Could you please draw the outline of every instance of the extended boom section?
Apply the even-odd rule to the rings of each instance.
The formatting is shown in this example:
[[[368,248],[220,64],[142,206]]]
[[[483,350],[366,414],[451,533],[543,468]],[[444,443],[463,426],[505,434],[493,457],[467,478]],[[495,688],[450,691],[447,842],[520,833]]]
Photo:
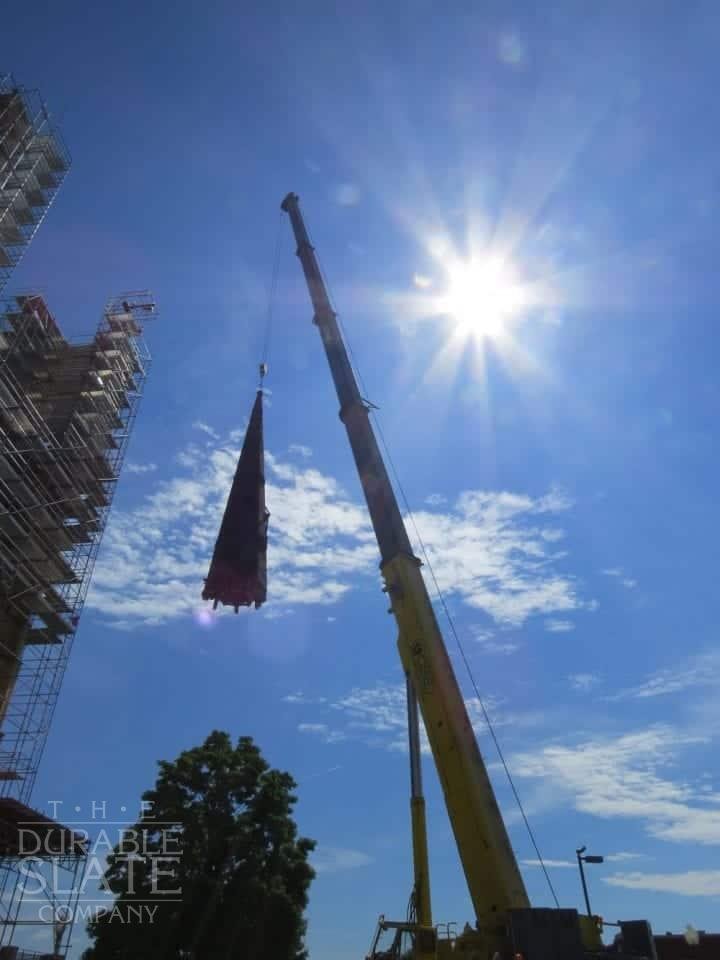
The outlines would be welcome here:
[[[289,214],[314,309],[314,320],[320,331],[340,403],[340,415],[347,432],[381,554],[381,570],[399,630],[398,644],[403,666],[415,689],[481,933],[485,945],[507,936],[507,911],[529,907],[527,895],[495,797],[420,569],[420,562],[413,554],[405,525],[370,422],[367,405],[362,399],[302,216],[296,194],[290,193],[281,206]],[[429,912],[429,893],[423,911]]]

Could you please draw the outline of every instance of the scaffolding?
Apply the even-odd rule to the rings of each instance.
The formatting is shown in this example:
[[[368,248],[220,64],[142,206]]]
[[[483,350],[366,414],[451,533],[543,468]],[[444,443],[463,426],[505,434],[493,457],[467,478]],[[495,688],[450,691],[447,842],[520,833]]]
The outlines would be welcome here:
[[[0,291],[1,293],[13,269],[19,262],[53,201],[70,165],[70,155],[59,132],[51,120],[45,103],[37,90],[29,90],[18,85],[11,74],[0,74]]]
[[[8,797],[0,799],[0,856],[7,882],[2,901],[3,927],[6,937],[0,950],[0,960],[62,960],[69,948],[73,923],[82,893],[82,883],[88,855],[88,841],[87,834],[62,825],[32,808]],[[42,953],[23,951],[11,942],[20,927],[32,929],[45,928],[47,949]]]
[[[144,323],[157,315],[153,295],[144,291],[121,295],[108,301],[95,335],[79,343],[65,339],[41,295],[27,293],[0,304],[0,797],[29,802],[102,536],[150,364],[150,354],[142,338]],[[18,874],[10,859],[0,857],[0,904],[15,904]],[[0,909],[0,946],[12,943],[15,927],[10,910]]]

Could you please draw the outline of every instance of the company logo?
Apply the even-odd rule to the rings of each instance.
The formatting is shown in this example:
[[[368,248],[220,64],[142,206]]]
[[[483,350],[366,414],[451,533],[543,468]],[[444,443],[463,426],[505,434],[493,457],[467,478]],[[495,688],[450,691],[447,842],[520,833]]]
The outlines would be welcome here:
[[[17,895],[22,897],[22,912],[25,922],[51,924],[60,930],[78,921],[102,920],[111,923],[153,923],[162,904],[182,901],[180,875],[182,823],[157,820],[154,816],[151,802],[143,801],[131,822],[125,804],[115,808],[106,800],[71,806],[60,800],[48,801],[48,813],[35,819],[18,821],[16,869],[19,875]]]

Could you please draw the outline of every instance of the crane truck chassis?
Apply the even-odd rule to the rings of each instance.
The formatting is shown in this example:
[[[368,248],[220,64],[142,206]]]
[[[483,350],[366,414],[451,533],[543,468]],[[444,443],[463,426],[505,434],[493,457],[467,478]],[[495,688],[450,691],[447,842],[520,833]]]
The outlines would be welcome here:
[[[649,925],[644,920],[621,924],[622,949],[603,947],[597,918],[579,915],[575,909],[532,908],[435,614],[421,571],[421,563],[414,553],[369,417],[369,405],[361,396],[335,314],[295,194],[290,192],[280,205],[289,216],[301,264],[340,405],[339,417],[345,426],[380,553],[383,583],[398,630],[397,645],[406,679],[410,765],[410,797],[414,878],[411,908],[407,921],[388,921],[382,916],[367,960],[393,960],[400,957],[403,933],[410,936],[413,960],[557,960],[589,960],[612,955],[618,960],[658,960]],[[419,713],[421,713],[475,913],[475,923],[456,935],[433,924],[424,802],[420,758]],[[393,944],[384,952],[379,945],[383,933],[392,932]]]

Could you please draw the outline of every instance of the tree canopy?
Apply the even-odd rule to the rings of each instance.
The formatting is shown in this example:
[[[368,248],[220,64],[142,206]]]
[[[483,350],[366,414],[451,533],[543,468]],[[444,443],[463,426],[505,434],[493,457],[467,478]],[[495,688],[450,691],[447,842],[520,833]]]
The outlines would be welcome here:
[[[83,960],[174,960],[178,958],[213,960],[307,960],[303,943],[308,892],[314,873],[307,860],[315,842],[299,836],[292,815],[295,783],[289,774],[270,768],[251,738],[242,736],[234,746],[228,733],[213,731],[202,745],[183,752],[174,762],[161,762],[155,787],[143,795],[144,813],[110,853],[102,887],[115,895],[114,905],[88,924],[88,933],[95,943],[83,955]]]

